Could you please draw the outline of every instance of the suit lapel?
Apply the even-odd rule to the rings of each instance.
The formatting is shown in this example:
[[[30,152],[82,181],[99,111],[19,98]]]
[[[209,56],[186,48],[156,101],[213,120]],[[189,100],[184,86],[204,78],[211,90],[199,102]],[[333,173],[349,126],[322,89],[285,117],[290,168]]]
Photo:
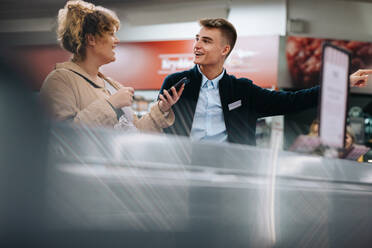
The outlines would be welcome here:
[[[178,103],[173,106],[175,112],[176,118],[175,122],[178,124],[173,125],[174,130],[171,132],[175,133],[188,136],[190,135],[192,125],[197,103],[200,91],[202,77],[198,70],[196,66],[187,72],[184,76],[186,76],[190,79],[190,83],[186,86],[182,95]]]
[[[190,83],[189,87],[186,87],[185,89],[187,97],[193,102],[195,102],[195,106],[196,108],[196,103],[198,100],[199,95],[200,91],[202,76],[198,70],[196,65],[190,72],[191,72],[189,76],[190,76]],[[193,114],[195,111],[195,107],[193,110]]]
[[[233,96],[231,79],[225,70],[224,76],[222,78],[219,82],[219,91],[222,109],[223,111],[224,120],[226,128],[228,135],[229,135],[230,126],[228,120],[229,113],[228,104],[230,103],[232,95]]]
[[[186,104],[188,108],[187,110],[190,114],[189,119],[189,124],[187,128],[188,134],[190,134],[196,108],[199,96],[202,78],[202,76],[198,70],[197,66],[195,64],[195,66],[191,71],[190,76],[190,86],[185,88],[186,93],[185,96],[187,103],[188,104]]]

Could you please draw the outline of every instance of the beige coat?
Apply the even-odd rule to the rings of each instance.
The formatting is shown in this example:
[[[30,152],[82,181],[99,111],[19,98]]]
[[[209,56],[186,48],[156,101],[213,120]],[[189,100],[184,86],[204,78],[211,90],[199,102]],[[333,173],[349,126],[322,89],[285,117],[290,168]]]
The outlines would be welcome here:
[[[72,62],[64,62],[66,63],[57,64],[55,69],[48,75],[43,84],[40,93],[41,100],[46,106],[53,119],[61,121],[70,120],[75,123],[79,123],[100,126],[107,126],[112,127],[118,123],[117,115],[107,101],[110,96],[109,91],[103,88],[95,88],[91,85],[82,77],[71,71],[72,70],[79,73],[92,81],[91,77],[79,66]],[[134,124],[139,130],[148,131],[161,131],[161,129],[169,126],[174,123],[174,114],[172,110],[168,115],[164,115],[160,110],[158,104],[154,104],[149,113],[139,119],[134,115]],[[99,72],[99,76],[112,84],[116,88],[122,87],[119,84],[105,77]]]

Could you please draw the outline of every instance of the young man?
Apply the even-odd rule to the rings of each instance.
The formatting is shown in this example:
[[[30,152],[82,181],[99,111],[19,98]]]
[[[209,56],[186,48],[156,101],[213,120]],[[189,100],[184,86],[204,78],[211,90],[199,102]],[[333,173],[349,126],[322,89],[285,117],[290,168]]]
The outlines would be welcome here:
[[[236,42],[237,34],[233,25],[224,19],[204,19],[199,21],[201,28],[195,39],[194,48],[194,61],[196,65],[193,69],[169,75],[164,81],[160,93],[165,89],[169,89],[178,82],[181,78],[186,77],[190,80],[178,102],[173,107],[175,115],[175,125],[163,130],[167,133],[189,136],[194,140],[207,140],[221,142],[226,141],[236,143],[254,145],[256,124],[257,118],[276,115],[281,115],[299,111],[316,106],[318,101],[319,86],[309,89],[292,92],[280,92],[267,90],[254,85],[251,80],[244,78],[238,79],[231,75],[227,74],[223,66],[226,59],[231,52]],[[351,79],[361,85],[365,84],[368,76],[363,74],[371,73],[371,70],[361,71],[352,75]]]

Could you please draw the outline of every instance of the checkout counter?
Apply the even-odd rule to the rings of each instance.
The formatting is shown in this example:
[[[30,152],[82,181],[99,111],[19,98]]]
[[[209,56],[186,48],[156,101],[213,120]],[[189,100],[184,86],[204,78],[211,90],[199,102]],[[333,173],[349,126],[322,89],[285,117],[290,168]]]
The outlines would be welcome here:
[[[50,246],[67,247],[372,247],[372,168],[370,164],[315,156],[310,156],[284,151],[262,149],[250,146],[193,142],[185,138],[173,136],[142,134],[127,134],[112,130],[72,126],[57,125],[52,128],[49,142],[48,163],[45,179],[45,226]]]
[[[303,155],[284,151],[262,149],[255,147],[227,144],[196,143],[182,137],[122,133],[116,130],[98,129],[49,123],[45,121],[35,100],[18,77],[21,73],[11,73],[7,59],[0,61],[0,81],[3,87],[0,93],[0,138],[0,247],[91,247],[152,247],[224,247],[372,247],[372,168],[369,164],[337,159]]]

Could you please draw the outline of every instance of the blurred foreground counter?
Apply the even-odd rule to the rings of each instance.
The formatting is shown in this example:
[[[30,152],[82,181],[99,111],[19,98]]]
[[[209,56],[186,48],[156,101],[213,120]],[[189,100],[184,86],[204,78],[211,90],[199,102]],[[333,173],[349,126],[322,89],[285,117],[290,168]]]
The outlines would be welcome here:
[[[45,220],[50,246],[75,247],[372,247],[372,167],[366,164],[343,160],[309,156],[288,152],[263,149],[247,146],[224,144],[196,143],[184,138],[163,135],[127,134],[112,130],[64,126],[55,126],[52,131],[48,160]]]

